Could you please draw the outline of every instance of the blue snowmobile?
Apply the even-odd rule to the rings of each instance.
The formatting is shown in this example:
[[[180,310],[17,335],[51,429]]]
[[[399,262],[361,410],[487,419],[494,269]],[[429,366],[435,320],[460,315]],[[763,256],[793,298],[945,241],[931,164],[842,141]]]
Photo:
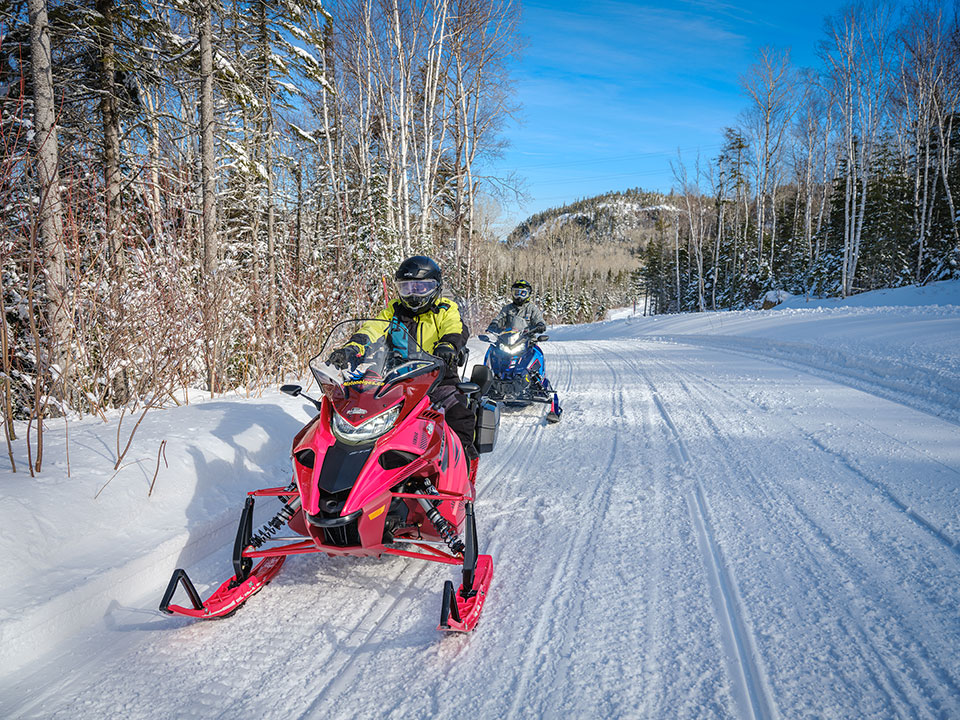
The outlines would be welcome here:
[[[556,391],[552,388],[546,376],[544,354],[536,343],[548,340],[550,336],[543,334],[536,334],[526,329],[497,332],[489,330],[477,338],[490,344],[483,363],[493,371],[494,379],[487,396],[492,400],[502,401],[508,407],[523,407],[535,402],[550,404],[546,417],[549,423],[559,422],[562,411]]]

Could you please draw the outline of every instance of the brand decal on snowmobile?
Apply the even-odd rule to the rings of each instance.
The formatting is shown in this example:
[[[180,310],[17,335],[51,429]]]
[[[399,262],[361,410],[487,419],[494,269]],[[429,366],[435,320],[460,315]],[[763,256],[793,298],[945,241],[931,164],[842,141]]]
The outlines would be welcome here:
[[[429,435],[432,435],[434,430],[434,424],[432,421],[427,423],[426,430]]]
[[[346,415],[365,415],[369,412],[365,409],[357,407],[347,410]]]
[[[379,386],[383,384],[382,380],[361,379],[359,380],[353,380],[344,382],[343,385],[345,387],[349,386],[362,385],[370,385]]]

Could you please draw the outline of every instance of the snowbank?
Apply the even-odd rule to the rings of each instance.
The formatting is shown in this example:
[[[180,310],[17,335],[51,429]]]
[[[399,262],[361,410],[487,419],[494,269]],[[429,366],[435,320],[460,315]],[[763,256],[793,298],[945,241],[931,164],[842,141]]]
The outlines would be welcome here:
[[[911,286],[873,291],[852,296],[848,298],[809,299],[802,296],[790,296],[776,309],[846,308],[859,307],[910,307],[939,305],[944,306],[960,306],[960,281],[942,281],[923,286]]]
[[[121,425],[117,413],[106,423],[93,418],[69,424],[52,423],[45,430],[43,471],[35,479],[29,476],[24,440],[16,442],[17,473],[12,473],[6,452],[0,460],[0,482],[5,490],[0,500],[0,546],[7,561],[6,581],[0,586],[0,667],[10,671],[44,653],[62,639],[102,619],[111,604],[127,605],[156,590],[176,566],[188,565],[224,547],[233,538],[243,496],[251,488],[289,483],[289,444],[295,432],[310,416],[304,403],[271,390],[258,398],[198,399],[183,407],[150,411],[144,419],[118,472],[114,470],[118,442],[123,447],[137,419],[128,416]],[[157,472],[152,496],[147,494]]]

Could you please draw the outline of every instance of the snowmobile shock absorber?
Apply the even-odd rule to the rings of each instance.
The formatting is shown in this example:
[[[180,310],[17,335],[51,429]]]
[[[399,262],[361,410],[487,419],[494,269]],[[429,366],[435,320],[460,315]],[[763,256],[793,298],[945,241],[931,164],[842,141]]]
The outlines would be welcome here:
[[[232,562],[235,572],[234,578],[230,585],[231,589],[237,587],[247,579],[253,567],[253,559],[243,556],[243,551],[249,543],[252,535],[252,527],[254,506],[255,502],[253,496],[247,496],[238,526],[233,552]]]
[[[437,509],[437,501],[432,501],[425,498],[419,498],[418,502],[437,531],[454,554],[461,554],[465,551],[465,546],[463,542],[456,534],[452,526],[440,513]],[[423,483],[427,494],[435,494],[437,492],[429,480],[424,480]]]
[[[476,525],[473,502],[465,502],[465,548],[462,572],[463,577],[461,595],[465,600],[473,597],[478,593],[474,588],[474,582],[478,556],[478,546],[476,534]]]
[[[254,548],[258,548],[277,534],[282,527],[294,516],[301,506],[301,499],[299,496],[294,498],[289,502],[283,505],[276,515],[268,521],[256,532],[251,535],[250,539],[250,543]]]

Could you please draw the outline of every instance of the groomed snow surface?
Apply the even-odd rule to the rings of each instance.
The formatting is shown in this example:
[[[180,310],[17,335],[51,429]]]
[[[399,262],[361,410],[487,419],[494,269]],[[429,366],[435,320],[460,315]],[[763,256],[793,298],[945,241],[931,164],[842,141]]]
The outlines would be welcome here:
[[[18,473],[0,473],[0,549],[6,562],[0,590],[0,717],[7,718],[649,718],[960,718],[960,282],[826,303],[793,298],[773,311],[642,317],[622,311],[604,323],[553,328],[543,350],[566,411],[558,426],[545,425],[542,408],[504,412],[497,449],[480,462],[477,511],[481,550],[494,555],[495,577],[480,625],[471,636],[437,633],[442,581],[457,577],[450,567],[397,558],[290,557],[279,576],[231,619],[202,623],[161,615],[156,608],[172,569],[185,566],[204,594],[232,574],[228,556],[246,490],[288,482],[290,439],[311,414],[304,402],[270,391],[258,397],[189,398],[190,405],[147,413],[117,475],[118,416],[69,423],[70,477],[62,421],[45,430],[43,474],[30,478],[23,441],[17,445]],[[119,431],[121,449],[136,419],[126,417]],[[257,506],[264,519],[279,506],[265,498]],[[153,494],[146,496],[165,440]]]

